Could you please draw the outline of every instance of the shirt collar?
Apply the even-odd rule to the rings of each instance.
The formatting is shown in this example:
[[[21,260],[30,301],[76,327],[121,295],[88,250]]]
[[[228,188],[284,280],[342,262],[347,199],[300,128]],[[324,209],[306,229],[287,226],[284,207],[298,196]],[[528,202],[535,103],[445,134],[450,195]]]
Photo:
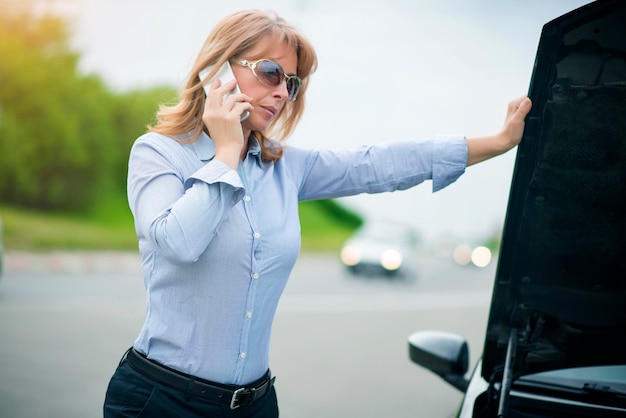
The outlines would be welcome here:
[[[214,158],[216,151],[214,142],[212,141],[206,133],[202,132],[200,136],[196,140],[191,143],[191,146],[198,157],[202,161],[208,161]]]
[[[191,145],[199,159],[202,161],[208,161],[214,158],[216,151],[215,145],[212,139],[203,131],[196,141],[192,142]],[[263,166],[261,155],[261,148],[256,137],[251,134],[249,138],[247,155],[256,159],[257,164],[261,167]]]
[[[262,168],[263,164],[261,156],[261,148],[256,137],[251,134],[248,141],[248,149],[247,154],[249,158],[255,158],[258,165]]]

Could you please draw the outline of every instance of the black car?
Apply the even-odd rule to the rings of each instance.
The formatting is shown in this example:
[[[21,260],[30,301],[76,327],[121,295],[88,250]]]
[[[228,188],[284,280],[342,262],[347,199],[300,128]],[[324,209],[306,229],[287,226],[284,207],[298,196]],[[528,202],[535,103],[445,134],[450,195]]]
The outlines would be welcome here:
[[[465,394],[457,417],[626,417],[626,0],[599,0],[572,11],[545,24],[542,31],[529,90],[534,107],[527,117],[524,135],[518,147],[481,360],[468,378],[468,345],[463,337],[439,331],[417,331],[409,337],[409,356],[413,362],[434,372]]]

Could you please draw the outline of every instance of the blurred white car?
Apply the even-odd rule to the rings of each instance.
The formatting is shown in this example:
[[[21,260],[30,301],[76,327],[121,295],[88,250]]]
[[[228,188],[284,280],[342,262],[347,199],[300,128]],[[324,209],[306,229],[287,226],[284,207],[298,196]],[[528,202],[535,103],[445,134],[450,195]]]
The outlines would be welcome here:
[[[353,274],[362,275],[408,276],[414,274],[417,244],[417,236],[413,228],[404,224],[388,222],[367,222],[360,228],[343,244],[340,254],[341,263]]]

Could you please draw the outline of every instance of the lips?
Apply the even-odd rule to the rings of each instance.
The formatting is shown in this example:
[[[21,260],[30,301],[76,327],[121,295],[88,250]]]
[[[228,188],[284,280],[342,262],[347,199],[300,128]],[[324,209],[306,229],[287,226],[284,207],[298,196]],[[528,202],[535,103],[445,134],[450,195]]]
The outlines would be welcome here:
[[[270,117],[274,117],[277,112],[277,109],[271,106],[261,106],[268,114]]]

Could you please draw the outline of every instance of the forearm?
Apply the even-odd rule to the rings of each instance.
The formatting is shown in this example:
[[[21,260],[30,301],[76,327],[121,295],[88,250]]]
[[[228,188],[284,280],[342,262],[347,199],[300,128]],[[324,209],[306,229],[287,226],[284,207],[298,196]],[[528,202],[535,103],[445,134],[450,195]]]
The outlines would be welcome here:
[[[500,133],[495,135],[478,137],[470,137],[466,138],[468,150],[467,167],[486,160],[504,153],[516,145],[515,142],[508,141]]]

